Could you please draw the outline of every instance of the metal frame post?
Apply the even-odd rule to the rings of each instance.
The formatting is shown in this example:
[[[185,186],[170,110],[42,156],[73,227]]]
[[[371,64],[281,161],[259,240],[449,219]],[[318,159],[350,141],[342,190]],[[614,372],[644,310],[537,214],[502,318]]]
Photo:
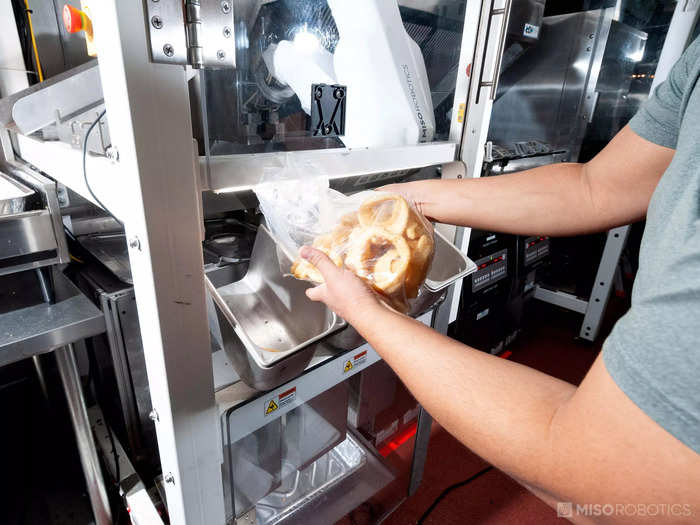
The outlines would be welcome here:
[[[630,226],[626,225],[613,229],[609,231],[604,249],[597,272],[590,298],[587,305],[579,336],[589,341],[594,341],[598,334],[603,315],[607,306],[613,284],[613,278],[617,269],[620,256],[625,245],[629,234]]]
[[[75,431],[77,446],[88,493],[95,520],[98,525],[110,525],[112,521],[110,507],[102,474],[95,444],[88,416],[72,343],[58,349],[55,352],[57,366],[64,389],[71,419],[72,425]]]
[[[193,142],[185,67],[154,64],[150,58],[144,3],[110,0],[92,6],[102,85],[112,141],[118,153],[118,170],[112,172],[108,187],[121,187],[128,197],[130,206],[123,211],[146,365],[169,513],[171,523],[219,524],[225,522],[221,469],[222,455],[213,384],[212,362],[205,303],[197,159]],[[99,179],[100,171],[91,175]]]

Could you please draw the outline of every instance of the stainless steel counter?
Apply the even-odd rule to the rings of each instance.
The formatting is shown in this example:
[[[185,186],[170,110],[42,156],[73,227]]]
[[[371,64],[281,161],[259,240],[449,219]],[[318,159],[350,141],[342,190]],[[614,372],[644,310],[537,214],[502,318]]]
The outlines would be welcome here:
[[[72,342],[96,335],[105,331],[104,314],[59,271],[54,270],[53,274],[56,297],[56,304],[39,303],[8,311],[0,315],[0,366],[42,353],[46,353]],[[9,278],[17,279],[17,273]]]

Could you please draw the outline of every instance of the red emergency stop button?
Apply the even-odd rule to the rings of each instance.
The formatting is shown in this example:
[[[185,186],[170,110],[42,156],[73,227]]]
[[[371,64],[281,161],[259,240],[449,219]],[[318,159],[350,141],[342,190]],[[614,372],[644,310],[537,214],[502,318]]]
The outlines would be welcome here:
[[[65,4],[62,12],[63,20],[66,30],[70,33],[74,33],[86,29],[88,25],[88,19],[84,12],[68,4]]]

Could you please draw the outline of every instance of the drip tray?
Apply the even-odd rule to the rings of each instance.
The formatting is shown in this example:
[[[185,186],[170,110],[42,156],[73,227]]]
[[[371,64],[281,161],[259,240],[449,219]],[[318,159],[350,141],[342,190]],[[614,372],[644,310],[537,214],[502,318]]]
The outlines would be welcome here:
[[[324,525],[335,522],[395,479],[394,475],[370,452],[360,443],[359,439],[349,433],[346,439],[326,454],[304,469],[299,471],[285,464],[283,468],[283,481],[279,488],[259,501],[256,506],[256,523],[263,525],[302,523],[311,525],[315,524]]]

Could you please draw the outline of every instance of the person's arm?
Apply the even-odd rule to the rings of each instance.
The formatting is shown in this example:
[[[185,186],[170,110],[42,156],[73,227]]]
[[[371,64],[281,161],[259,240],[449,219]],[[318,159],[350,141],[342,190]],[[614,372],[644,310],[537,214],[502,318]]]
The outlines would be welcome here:
[[[418,322],[384,307],[362,281],[348,270],[338,268],[320,251],[306,247],[301,253],[324,274],[326,284],[308,290],[307,295],[313,300],[322,301],[353,325],[392,368],[417,399],[439,423],[469,448],[549,501],[570,501],[582,504],[671,503],[693,505],[680,508],[681,515],[654,516],[650,522],[698,522],[700,514],[700,456],[657,425],[626,397],[609,376],[600,357],[579,388],[535,370],[473,349],[435,332]],[[618,513],[614,518],[625,518]]]
[[[596,232],[636,221],[644,217],[652,194],[661,176],[671,161],[674,150],[657,145],[642,138],[626,126],[596,157],[586,164],[555,164],[513,174],[477,179],[422,181],[385,186],[382,190],[399,192],[412,200],[425,215],[439,222],[517,234],[566,235]]]

